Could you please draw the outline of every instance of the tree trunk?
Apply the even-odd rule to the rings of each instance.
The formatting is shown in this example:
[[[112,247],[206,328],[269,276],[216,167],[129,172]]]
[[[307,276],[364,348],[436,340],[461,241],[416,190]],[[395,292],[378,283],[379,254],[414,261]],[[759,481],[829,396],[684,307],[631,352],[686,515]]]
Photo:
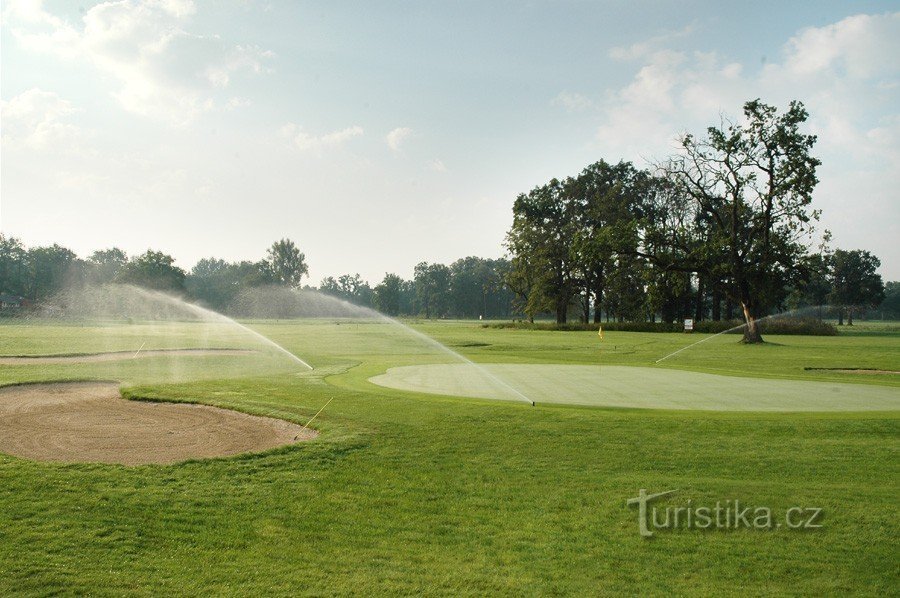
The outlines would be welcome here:
[[[590,318],[591,296],[589,290],[586,288],[581,302],[582,304],[582,317],[581,321],[586,324],[590,322]]]
[[[843,308],[839,308],[838,311],[838,324],[839,326],[843,326],[844,322],[844,315]]]
[[[726,305],[725,318],[730,321],[734,319],[734,304],[730,298],[726,300]]]
[[[568,302],[557,298],[556,313],[556,320],[557,324],[565,324],[567,321],[567,312]]]
[[[851,307],[849,308],[848,309],[848,320],[847,325],[849,326],[853,326],[853,308]]]
[[[602,319],[602,291],[598,289],[595,291],[594,300],[594,314],[593,319],[594,323],[601,323]]]
[[[764,342],[760,333],[757,320],[748,302],[741,301],[741,305],[746,323],[742,342],[749,344],[760,343]]]
[[[721,321],[721,298],[720,294],[718,290],[714,288],[712,296],[712,319],[715,321]]]
[[[703,308],[704,294],[704,283],[703,278],[698,276],[698,288],[697,292],[694,318],[696,322],[700,322],[702,318],[704,310]]]

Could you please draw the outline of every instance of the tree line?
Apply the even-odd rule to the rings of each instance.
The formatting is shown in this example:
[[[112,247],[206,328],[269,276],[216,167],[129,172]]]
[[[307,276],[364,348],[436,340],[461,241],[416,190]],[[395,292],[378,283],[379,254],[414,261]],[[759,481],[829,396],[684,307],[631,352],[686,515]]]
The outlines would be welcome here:
[[[228,312],[241,291],[248,288],[273,285],[296,289],[314,290],[363,307],[371,307],[389,316],[422,316],[428,318],[513,318],[513,294],[505,284],[510,264],[506,259],[462,258],[449,265],[422,262],[416,266],[413,280],[407,280],[388,272],[382,281],[373,287],[356,273],[324,278],[317,288],[303,283],[308,271],[305,255],[292,240],[283,239],[273,243],[262,260],[230,262],[215,257],[200,259],[189,272],[177,266],[173,257],[160,251],[151,250],[130,257],[121,248],[99,249],[83,260],[71,250],[60,245],[26,248],[19,239],[0,234],[0,294],[24,298],[28,302],[37,303],[73,285],[123,283],[179,295],[222,312]]]
[[[811,154],[817,138],[799,130],[809,116],[801,102],[792,102],[783,114],[756,99],[745,104],[742,123],[726,121],[708,128],[704,136],[682,135],[677,153],[643,170],[624,160],[614,165],[601,160],[572,178],[554,179],[517,197],[513,208],[514,220],[506,240],[513,266],[507,281],[529,319],[549,311],[561,325],[574,307],[583,322],[600,321],[603,314],[624,321],[733,318],[737,313],[745,322],[744,341],[761,342],[757,320],[777,310],[829,303],[845,307],[851,323],[853,307],[878,305],[884,298],[884,286],[876,271],[881,262],[867,251],[830,251],[826,245],[811,253],[807,244],[820,213],[811,206],[820,161]]]
[[[882,284],[879,259],[865,250],[829,249],[830,233],[814,251],[807,244],[820,213],[811,206],[820,161],[811,154],[817,139],[800,131],[808,115],[801,102],[792,102],[783,114],[756,99],[745,104],[741,124],[724,120],[701,136],[682,135],[678,153],[641,170],[625,160],[614,164],[601,160],[564,179],[554,179],[518,196],[513,203],[513,223],[505,238],[508,258],[465,257],[450,264],[419,262],[410,281],[390,272],[374,287],[356,273],[324,278],[317,288],[302,283],[309,271],[304,253],[289,238],[274,242],[259,261],[228,262],[217,258],[202,259],[187,273],[168,254],[152,250],[130,257],[118,247],[96,251],[85,260],[60,245],[26,249],[18,239],[0,235],[0,292],[37,302],[73,283],[127,283],[178,294],[225,312],[243,289],[268,285],[312,289],[393,316],[480,318],[535,318],[549,313],[562,325],[575,313],[580,321],[674,322],[684,318],[721,320],[744,319],[746,342],[762,340],[755,321],[772,312],[828,304],[838,307],[839,323],[851,323],[855,311],[881,306],[896,318],[898,283]]]

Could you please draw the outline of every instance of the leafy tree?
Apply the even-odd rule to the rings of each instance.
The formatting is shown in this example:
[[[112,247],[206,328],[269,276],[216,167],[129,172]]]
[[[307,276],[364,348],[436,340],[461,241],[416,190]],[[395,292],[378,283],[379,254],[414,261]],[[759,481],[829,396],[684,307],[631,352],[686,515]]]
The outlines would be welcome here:
[[[862,250],[847,251],[838,249],[833,253],[832,290],[829,296],[832,304],[839,307],[839,325],[843,325],[843,313],[846,308],[848,315],[848,325],[853,325],[853,309],[866,306],[874,307],[880,304],[885,298],[884,286],[881,276],[876,273],[881,264],[879,259],[868,251]]]
[[[414,273],[416,296],[419,308],[426,318],[440,318],[447,315],[449,304],[448,298],[450,287],[451,273],[449,268],[442,264],[429,264],[424,261],[415,266]]]
[[[515,244],[509,243],[509,247],[514,253],[504,277],[504,283],[514,294],[516,306],[520,312],[524,314],[532,324],[536,315],[545,309],[536,301],[538,297],[536,280],[537,276],[537,269],[534,264],[529,248],[523,238],[519,237]]]
[[[127,263],[128,259],[127,254],[121,249],[114,247],[109,249],[94,251],[88,259],[87,265],[88,271],[88,277],[91,282],[103,284],[112,282]]]
[[[612,266],[608,282],[607,303],[608,313],[614,314],[618,321],[640,321],[645,319],[645,311],[647,307],[645,303],[644,270],[644,262],[634,256],[620,255]]]
[[[791,309],[797,309],[807,307],[818,307],[820,320],[824,305],[828,302],[832,289],[832,269],[834,257],[828,248],[828,243],[831,237],[830,232],[826,231],[818,253],[812,253],[803,257],[798,261],[796,281],[791,290],[787,305]]]
[[[467,318],[482,317],[486,318],[509,313],[509,306],[512,296],[504,281],[509,264],[506,260],[493,260],[471,256],[455,261],[450,267],[451,276],[450,289],[450,311],[454,316]]]
[[[83,273],[83,263],[73,251],[55,244],[48,247],[34,247],[28,250],[26,258],[29,266],[29,282],[26,293],[29,298],[36,300],[49,296],[61,290],[65,287],[80,281]]]
[[[28,253],[18,238],[8,237],[0,233],[0,292],[18,295],[25,295],[29,286],[30,276],[28,264]]]
[[[709,127],[705,139],[686,134],[681,141],[681,155],[670,160],[663,169],[676,197],[680,196],[685,209],[684,224],[691,228],[650,231],[648,246],[678,251],[648,252],[648,256],[665,268],[699,273],[709,280],[724,280],[724,291],[741,306],[745,321],[744,342],[762,342],[756,319],[782,301],[793,269],[806,250],[800,240],[809,232],[819,213],[810,210],[813,189],[817,183],[816,168],[821,162],[809,154],[817,137],[800,133],[800,127],[809,117],[801,102],[792,102],[785,114],[779,115],[775,108],[754,99],[744,105],[745,125],[724,122],[720,127]]]
[[[175,260],[172,256],[149,249],[146,253],[132,258],[122,269],[117,278],[117,282],[131,284],[150,289],[169,291],[183,291],[186,274],[182,269],[174,265]]]
[[[900,317],[900,282],[896,281],[886,282],[884,291],[885,297],[879,307],[882,311],[882,315],[887,312],[889,319],[895,319]]]
[[[620,162],[614,166],[601,159],[584,169],[575,179],[569,179],[565,187],[569,201],[574,202],[573,214],[577,220],[570,249],[581,290],[582,321],[588,322],[593,310],[595,323],[600,321],[604,293],[617,255],[630,252],[633,256],[637,241],[634,223],[643,213],[642,205],[650,179],[646,172],[637,170],[630,162]]]
[[[384,279],[375,287],[373,300],[375,308],[379,311],[390,316],[396,316],[400,314],[402,300],[403,282],[402,278],[395,274],[386,273]]]
[[[524,310],[532,319],[534,314],[550,309],[555,312],[557,323],[566,323],[568,307],[577,291],[578,279],[571,249],[577,224],[575,217],[575,206],[565,188],[566,184],[553,178],[547,185],[537,187],[527,194],[520,194],[514,203],[513,212],[514,218],[512,227],[507,235],[506,245],[514,256],[513,263],[514,272],[511,281],[515,288],[521,288],[526,280],[529,291]]]
[[[282,239],[276,242],[268,249],[266,264],[274,282],[293,288],[300,288],[303,276],[308,275],[308,267],[305,261],[305,255],[297,247],[294,242],[288,239]]]
[[[353,275],[347,274],[342,275],[337,279],[330,277],[323,279],[318,290],[323,293],[336,297],[357,305],[368,306],[372,306],[372,290],[367,282],[361,279],[358,273]]]
[[[236,265],[217,258],[204,258],[197,262],[185,279],[185,287],[189,296],[200,301],[204,304],[217,310],[223,310],[229,305],[240,289],[240,281],[236,271]]]

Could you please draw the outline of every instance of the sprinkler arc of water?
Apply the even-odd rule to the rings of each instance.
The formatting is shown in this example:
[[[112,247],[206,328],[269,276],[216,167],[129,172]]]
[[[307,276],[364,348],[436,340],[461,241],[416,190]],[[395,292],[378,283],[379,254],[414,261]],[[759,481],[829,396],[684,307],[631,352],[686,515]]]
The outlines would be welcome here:
[[[657,364],[693,347],[719,336],[725,334],[738,330],[747,326],[746,322],[711,335],[683,347],[653,362]],[[770,319],[780,317],[786,317],[792,314],[805,311],[827,309],[833,307],[828,305],[819,305],[800,308],[766,316],[756,319],[757,323]]]
[[[492,382],[509,392],[519,400],[529,403],[534,407],[534,401],[508,383],[497,376],[484,367],[476,363],[426,334],[416,330],[398,320],[371,308],[355,305],[345,300],[318,293],[319,296],[335,302],[350,310],[360,313],[398,327],[406,333],[418,339],[461,362],[471,366]]]
[[[140,288],[129,285],[137,293],[153,299],[162,300],[181,305],[204,318],[235,326],[251,336],[287,356],[308,370],[315,369],[310,364],[271,339],[248,327],[222,314],[195,304],[189,303],[178,298],[164,293]]]

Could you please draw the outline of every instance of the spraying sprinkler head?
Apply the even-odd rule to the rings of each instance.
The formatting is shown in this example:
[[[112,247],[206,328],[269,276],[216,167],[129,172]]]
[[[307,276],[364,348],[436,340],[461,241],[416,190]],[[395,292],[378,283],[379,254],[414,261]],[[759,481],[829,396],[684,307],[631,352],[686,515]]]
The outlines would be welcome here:
[[[533,407],[535,406],[535,402],[533,400],[531,403],[532,408]]]

